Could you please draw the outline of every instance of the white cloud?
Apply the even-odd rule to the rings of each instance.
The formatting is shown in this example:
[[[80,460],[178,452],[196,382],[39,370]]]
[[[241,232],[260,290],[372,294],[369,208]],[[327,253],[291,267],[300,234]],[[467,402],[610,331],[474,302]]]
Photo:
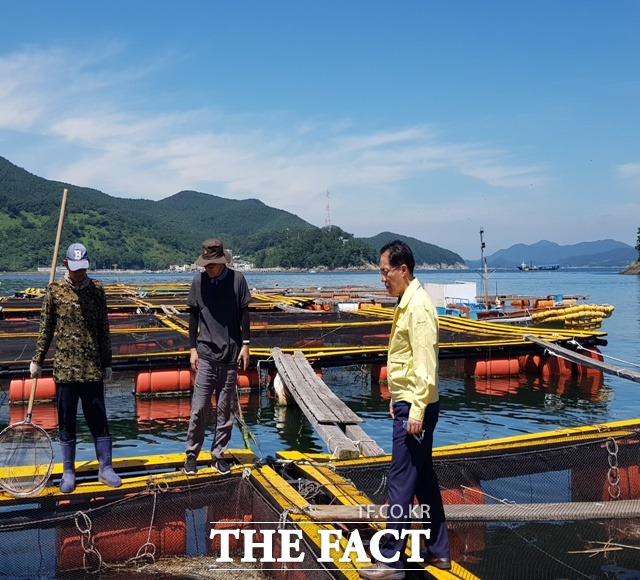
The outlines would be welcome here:
[[[102,190],[112,195],[160,199],[184,189],[194,189],[234,198],[257,197],[266,203],[293,212],[318,225],[324,224],[325,190],[339,192],[340,219],[333,222],[351,231],[369,226],[371,230],[358,235],[372,235],[381,229],[392,229],[387,219],[395,214],[397,231],[406,223],[450,223],[467,219],[472,191],[452,199],[440,200],[441,192],[425,186],[438,171],[457,176],[480,188],[521,188],[549,181],[545,167],[510,162],[511,153],[483,143],[450,143],[430,125],[364,132],[350,119],[290,119],[284,114],[223,114],[209,106],[186,110],[146,111],[138,106],[143,94],[137,83],[161,65],[119,68],[113,63],[127,48],[116,44],[102,51],[80,55],[62,50],[27,50],[0,57],[0,133],[14,131],[49,143],[50,157],[42,160],[43,167],[56,166],[43,175],[36,166],[27,169],[42,176]],[[3,153],[11,159],[11,150]]]
[[[630,183],[635,187],[640,187],[640,163],[632,163],[628,164],[624,164],[618,165],[616,169],[619,176],[626,180]]]

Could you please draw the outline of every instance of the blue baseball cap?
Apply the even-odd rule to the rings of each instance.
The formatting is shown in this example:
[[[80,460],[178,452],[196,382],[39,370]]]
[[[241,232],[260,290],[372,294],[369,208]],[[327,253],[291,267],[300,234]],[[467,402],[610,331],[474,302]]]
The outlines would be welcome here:
[[[68,269],[74,271],[84,269],[88,269],[89,265],[89,259],[86,247],[80,243],[75,243],[68,246],[66,257]]]

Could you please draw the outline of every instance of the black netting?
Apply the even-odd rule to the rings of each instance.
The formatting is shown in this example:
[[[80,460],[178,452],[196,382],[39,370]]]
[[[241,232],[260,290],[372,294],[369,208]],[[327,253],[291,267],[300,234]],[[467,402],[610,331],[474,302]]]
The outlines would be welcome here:
[[[304,561],[293,563],[243,563],[244,550],[243,539],[231,538],[229,543],[232,565],[216,561],[220,556],[220,539],[210,537],[211,530],[278,530],[280,525],[281,512],[262,497],[250,481],[237,477],[198,483],[186,483],[177,488],[155,487],[140,493],[111,495],[106,498],[71,499],[57,504],[53,500],[2,509],[0,521],[0,577],[15,578],[61,578],[71,580],[100,572],[100,577],[124,577],[122,573],[135,571],[136,577],[143,578],[144,566],[154,562],[161,571],[163,560],[179,556],[193,558],[191,567],[204,577],[225,566],[233,566],[237,575],[242,568],[262,570],[268,576],[282,579],[297,578],[298,569],[306,569],[304,577],[319,580],[332,576],[318,564],[312,543],[303,541],[300,549],[305,555]],[[280,545],[276,534],[273,544],[273,557],[279,559]],[[259,561],[262,557],[262,551],[258,547],[253,553]],[[289,522],[286,527],[291,529],[293,525]]]
[[[470,512],[472,504],[519,506],[526,512],[527,504],[543,505],[538,521],[527,521],[531,516],[514,517],[514,521],[491,521],[491,515],[463,522],[464,506],[448,524],[453,559],[481,578],[640,578],[640,530],[637,519],[625,517],[629,500],[640,500],[640,432],[632,430],[625,433],[609,436],[604,434],[595,440],[568,437],[566,441],[550,443],[520,451],[515,450],[471,453],[457,457],[441,457],[433,460],[445,504],[468,504]],[[336,471],[368,496],[373,504],[385,504],[388,463],[372,465],[337,467]],[[578,519],[558,520],[558,512],[563,513],[563,506],[580,501]],[[610,502],[611,510],[621,516],[598,520],[597,510],[605,502]]]

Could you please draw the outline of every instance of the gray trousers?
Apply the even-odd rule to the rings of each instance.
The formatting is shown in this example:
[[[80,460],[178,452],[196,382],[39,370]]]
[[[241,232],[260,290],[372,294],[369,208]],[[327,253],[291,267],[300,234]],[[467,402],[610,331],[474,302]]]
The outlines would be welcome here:
[[[211,396],[215,394],[217,404],[215,437],[211,448],[212,458],[220,459],[228,447],[231,437],[237,402],[236,392],[237,378],[237,365],[216,363],[200,356],[196,374],[191,403],[190,420],[186,443],[186,454],[194,454],[197,458],[202,448],[205,437],[205,430],[208,417],[211,410]]]

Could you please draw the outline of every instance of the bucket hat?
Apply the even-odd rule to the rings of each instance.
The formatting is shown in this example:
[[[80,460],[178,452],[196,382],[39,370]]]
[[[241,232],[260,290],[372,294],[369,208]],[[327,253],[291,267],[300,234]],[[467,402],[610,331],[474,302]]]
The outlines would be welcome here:
[[[216,238],[212,238],[204,241],[202,245],[202,253],[197,259],[195,263],[198,266],[205,266],[209,264],[227,264],[231,262],[232,258],[231,252],[223,247],[222,241]]]

